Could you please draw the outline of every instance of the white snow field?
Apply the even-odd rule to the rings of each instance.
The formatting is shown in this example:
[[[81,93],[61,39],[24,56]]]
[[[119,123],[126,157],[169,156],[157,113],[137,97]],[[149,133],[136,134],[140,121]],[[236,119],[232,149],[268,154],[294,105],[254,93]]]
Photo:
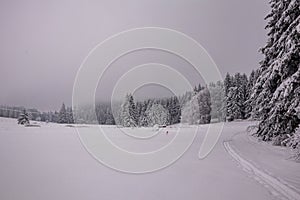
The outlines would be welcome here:
[[[194,142],[189,150],[174,164],[162,170],[152,173],[135,175],[118,172],[106,167],[95,160],[83,147],[78,136],[75,128],[59,124],[52,124],[40,123],[41,127],[25,127],[16,124],[16,119],[0,118],[0,200],[51,200],[55,199],[88,200],[175,200],[187,199],[192,200],[242,200],[294,199],[298,197],[300,181],[299,177],[300,164],[287,159],[283,152],[288,150],[263,144],[249,139],[244,131],[251,122],[238,122],[226,123],[221,136],[213,151],[203,160],[198,160],[198,154],[207,126],[201,126]],[[124,148],[134,151],[143,152],[154,150],[164,145],[175,136],[174,128],[164,129],[157,135],[148,140],[137,140],[120,132],[116,126],[104,126],[113,142]],[[129,131],[140,132],[145,135],[153,130],[149,128],[126,129]],[[96,127],[90,125],[75,125],[87,129]],[[192,127],[185,127],[187,133]],[[243,131],[244,134],[235,135]],[[168,136],[165,131],[169,131]]]

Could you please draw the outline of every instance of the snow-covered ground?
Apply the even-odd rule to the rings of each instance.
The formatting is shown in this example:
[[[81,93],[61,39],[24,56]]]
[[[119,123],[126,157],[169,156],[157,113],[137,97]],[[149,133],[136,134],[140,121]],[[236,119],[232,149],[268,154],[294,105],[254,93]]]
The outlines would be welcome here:
[[[238,133],[244,131],[251,122],[240,122],[226,123],[219,141],[209,156],[202,160],[198,160],[198,154],[207,126],[201,126],[194,142],[189,150],[174,164],[162,170],[152,173],[136,175],[117,172],[99,163],[85,150],[80,141],[75,128],[59,124],[41,123],[41,127],[25,127],[17,125],[15,119],[0,118],[0,200],[41,200],[66,199],[79,200],[84,199],[141,200],[164,200],[169,199],[176,200],[187,199],[191,200],[208,199],[212,200],[219,199],[225,200],[256,199],[286,199],[286,196],[278,195],[278,191],[263,180],[258,180],[256,176],[249,174],[249,171],[242,170],[241,164],[231,155],[237,153],[239,159],[243,158],[253,164],[256,168],[261,169],[269,175],[277,178],[298,194],[300,182],[299,176],[300,164],[286,159],[285,150],[262,144],[249,139],[245,134],[235,135]],[[174,137],[175,129],[170,127],[159,132],[159,134],[149,140],[135,140],[131,137],[121,133],[119,129],[114,126],[103,127],[109,132],[109,136],[115,143],[123,148],[133,151],[150,151],[164,145]],[[140,132],[143,136],[154,130],[148,128],[128,129],[126,131]],[[80,128],[91,129],[96,127],[91,125],[80,125]],[[185,127],[187,132],[193,127]],[[228,147],[234,152],[228,152]],[[169,131],[168,136],[165,131]]]
[[[243,169],[248,172],[249,176],[255,179],[262,184],[267,187],[272,187],[274,195],[283,195],[283,197],[290,199],[300,199],[300,163],[295,162],[291,157],[291,153],[289,149],[283,147],[273,146],[270,144],[264,142],[260,142],[255,138],[246,134],[244,131],[237,134],[230,140],[224,142],[224,145],[227,150]]]

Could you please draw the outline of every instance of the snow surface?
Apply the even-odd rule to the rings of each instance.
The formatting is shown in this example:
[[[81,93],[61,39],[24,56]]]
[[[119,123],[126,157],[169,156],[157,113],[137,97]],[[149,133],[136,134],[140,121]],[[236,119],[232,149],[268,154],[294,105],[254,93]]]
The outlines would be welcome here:
[[[137,175],[122,173],[113,170],[104,166],[91,157],[81,144],[75,128],[60,124],[40,123],[41,127],[25,127],[16,124],[16,119],[0,118],[0,200],[37,200],[70,199],[75,200],[80,199],[127,200],[167,200],[198,199],[213,200],[218,199],[231,200],[276,199],[281,198],[269,187],[264,187],[240,168],[223,146],[223,141],[230,141],[235,134],[245,130],[250,122],[235,122],[226,124],[220,139],[210,155],[202,160],[198,160],[198,153],[208,125],[201,126],[194,142],[190,149],[175,163],[166,169],[152,173]],[[122,132],[114,126],[102,126],[110,133],[109,137],[117,144],[133,151],[148,151],[164,145],[174,137],[175,133],[174,128],[161,129],[159,133],[150,140],[135,140]],[[277,171],[273,172],[275,176],[279,175],[283,178],[287,176],[284,167],[293,165],[291,161],[283,159],[282,154],[276,154],[277,150],[272,151],[272,147],[262,147],[261,151],[267,155],[262,158],[257,152],[248,151],[246,147],[247,140],[242,141],[241,146],[234,136],[234,143],[229,143],[235,148],[259,164],[265,167],[270,167],[259,161],[264,158],[271,159],[281,159],[281,162],[274,161]],[[145,135],[154,131],[150,128],[129,129],[125,131],[139,131]],[[299,179],[289,179],[285,180],[290,183],[295,182],[294,187],[299,187]],[[295,174],[299,168],[299,164],[289,168],[291,174]],[[83,128],[94,128],[94,125],[74,125]],[[250,145],[261,146],[261,144],[254,142]],[[185,126],[187,131],[193,127]],[[271,166],[273,161],[269,160]],[[168,130],[168,135],[164,132]]]
[[[234,151],[233,153],[229,153],[239,162],[239,164],[255,178],[259,178],[266,182],[276,190],[284,195],[288,199],[293,199],[297,200],[300,199],[300,164],[291,159],[291,153],[288,148],[280,147],[276,147],[264,142],[260,142],[255,138],[249,135],[245,134],[245,132],[241,132],[233,137],[230,141],[224,143],[226,149],[230,151]],[[250,168],[250,171],[246,168]]]

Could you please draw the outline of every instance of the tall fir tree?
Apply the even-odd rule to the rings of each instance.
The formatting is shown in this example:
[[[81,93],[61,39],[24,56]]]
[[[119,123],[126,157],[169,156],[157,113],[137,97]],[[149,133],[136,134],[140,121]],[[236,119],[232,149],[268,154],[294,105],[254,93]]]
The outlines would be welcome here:
[[[66,108],[64,103],[63,103],[59,112],[58,117],[58,122],[61,123],[68,123],[67,116]]]
[[[249,78],[247,86],[247,96],[246,100],[247,99],[245,103],[247,104],[245,106],[246,116],[244,117],[248,118],[252,117],[254,119],[259,118],[256,116],[255,118],[252,114],[251,116],[252,112],[252,108],[251,103],[252,105],[251,95],[253,91],[253,88],[256,83],[258,77],[258,73],[257,70],[252,70],[250,76],[249,74]]]
[[[169,114],[168,110],[164,108],[161,104],[156,103],[151,106],[151,107],[147,109],[146,114],[147,118],[147,122],[148,126],[152,126],[157,124],[158,125],[169,125]]]
[[[229,88],[234,86],[233,83],[231,75],[228,73],[227,73],[224,80],[224,87],[226,97],[229,91]]]
[[[147,106],[147,101],[143,101],[141,104],[141,110],[140,115],[138,121],[138,125],[144,127],[148,126],[147,118],[146,114]]]
[[[259,70],[259,76],[253,89],[251,97],[252,113],[253,116],[261,116],[261,121],[258,128],[257,135],[264,140],[274,140],[276,144],[280,144],[287,136],[287,134],[292,134],[299,125],[300,121],[298,114],[299,110],[300,74],[299,68],[300,62],[300,4],[299,0],[274,0],[270,1],[272,10],[268,16],[267,14],[268,23],[266,27],[269,31],[268,35],[269,37],[267,44],[262,50],[264,57]]]
[[[68,107],[66,110],[66,115],[67,123],[72,124],[74,123],[73,112],[71,107]]]
[[[194,124],[205,124],[210,123],[211,119],[211,99],[209,91],[206,87],[200,91],[201,92],[196,93],[192,96],[191,100],[185,103],[182,108],[181,115],[181,122],[185,123]]]
[[[209,88],[205,88],[199,92],[198,99],[199,107],[200,119],[199,123],[202,124],[206,124],[210,123],[211,119],[211,100],[210,93],[208,89]]]
[[[212,108],[211,114],[212,118],[215,118],[219,120],[217,121],[225,121],[226,117],[226,103],[224,86],[222,82],[220,81],[219,80],[216,84],[214,83],[209,84],[209,90],[211,98],[211,110]]]
[[[240,87],[230,87],[228,92],[226,102],[227,100],[227,117],[228,121],[231,121],[235,119],[242,119],[243,117],[242,108],[241,110],[242,104],[243,103],[239,100],[242,98],[242,92]]]
[[[123,125],[125,127],[135,127],[138,125],[137,122],[137,116],[136,109],[133,97],[131,94],[127,94],[123,103],[121,107],[121,125]]]

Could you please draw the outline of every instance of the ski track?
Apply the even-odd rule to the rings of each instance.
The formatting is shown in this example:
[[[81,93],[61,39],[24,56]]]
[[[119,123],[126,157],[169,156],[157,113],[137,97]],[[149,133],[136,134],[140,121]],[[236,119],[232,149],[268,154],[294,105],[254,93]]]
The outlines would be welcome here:
[[[258,168],[253,164],[242,157],[233,148],[230,144],[230,141],[224,141],[223,143],[224,147],[227,152],[240,167],[252,178],[264,186],[271,194],[273,196],[277,199],[286,200],[286,199],[291,200],[300,200],[300,194],[295,191],[292,186],[291,186],[286,183],[284,183],[276,178],[277,177],[272,176],[266,172]]]

